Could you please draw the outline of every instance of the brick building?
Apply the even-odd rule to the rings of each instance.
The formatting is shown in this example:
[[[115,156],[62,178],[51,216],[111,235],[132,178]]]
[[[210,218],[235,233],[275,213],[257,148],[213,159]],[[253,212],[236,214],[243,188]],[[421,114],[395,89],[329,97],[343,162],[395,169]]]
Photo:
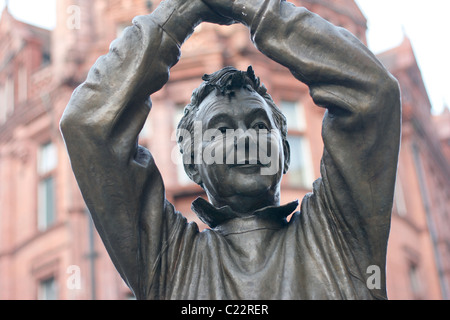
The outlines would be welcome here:
[[[19,22],[5,8],[0,19],[0,299],[125,299],[132,296],[114,268],[91,222],[73,176],[58,126],[60,117],[75,87],[85,79],[88,70],[99,56],[106,53],[110,43],[129,24],[134,16],[151,12],[159,1],[125,0],[57,0],[57,26],[50,32]],[[449,211],[450,175],[448,152],[446,159],[442,146],[448,146],[449,134],[439,128],[448,127],[450,117],[431,118],[429,101],[409,42],[406,38],[402,45],[381,55],[380,58],[400,81],[403,95],[404,111],[404,124],[399,167],[399,173],[388,253],[388,294],[391,299],[449,299],[450,260]],[[323,145],[320,137],[323,110],[314,106],[306,86],[294,79],[287,69],[272,62],[257,51],[249,40],[247,29],[239,25],[223,27],[203,23],[183,46],[181,61],[172,69],[169,83],[152,97],[154,107],[140,137],[140,142],[152,151],[165,182],[167,198],[191,220],[197,221],[190,209],[190,204],[197,196],[204,196],[202,190],[187,179],[181,165],[177,164],[178,150],[174,137],[175,128],[184,106],[189,101],[192,90],[199,85],[203,74],[215,71],[228,64],[244,70],[250,63],[288,119],[289,135],[294,161],[282,185],[282,203],[301,198],[310,191],[313,180],[318,177]],[[365,42],[366,20],[353,0],[304,0],[294,2],[349,30]]]
[[[388,285],[398,298],[405,299],[416,298],[450,298],[450,209],[450,158],[447,154],[449,137],[448,130],[450,123],[447,113],[433,117],[430,112],[431,107],[409,39],[405,38],[399,46],[379,55],[380,59],[399,81],[402,93],[403,115],[402,142],[399,160],[398,175],[388,255]],[[409,286],[410,290],[403,290]]]

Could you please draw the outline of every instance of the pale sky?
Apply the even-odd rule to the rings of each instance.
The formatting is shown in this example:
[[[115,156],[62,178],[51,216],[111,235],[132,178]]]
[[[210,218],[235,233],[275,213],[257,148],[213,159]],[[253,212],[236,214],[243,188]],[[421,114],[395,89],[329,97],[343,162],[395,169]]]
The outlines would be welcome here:
[[[400,43],[405,35],[410,38],[435,113],[441,111],[444,104],[450,105],[450,20],[447,16],[450,12],[450,0],[356,0],[368,20],[368,44],[370,49],[377,53],[396,46]],[[10,10],[17,19],[49,29],[53,28],[55,24],[55,4],[57,0],[10,0]],[[4,6],[5,0],[0,0],[0,9]]]
[[[356,0],[368,21],[368,45],[371,50],[377,53],[396,46],[401,43],[404,35],[409,36],[420,69],[435,113],[441,112],[444,104],[450,106],[450,20],[448,16],[450,12],[450,0]]]

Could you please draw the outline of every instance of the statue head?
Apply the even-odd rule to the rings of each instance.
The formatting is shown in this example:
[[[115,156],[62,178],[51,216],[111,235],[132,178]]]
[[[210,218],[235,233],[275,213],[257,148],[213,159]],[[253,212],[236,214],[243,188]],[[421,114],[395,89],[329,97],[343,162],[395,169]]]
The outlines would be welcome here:
[[[290,152],[287,140],[287,130],[286,119],[277,106],[250,66],[246,71],[240,71],[232,67],[226,67],[212,74],[203,76],[203,83],[193,92],[190,103],[185,107],[184,114],[178,126],[177,137],[183,159],[184,168],[188,176],[205,190],[211,202],[217,206],[230,205],[230,200],[240,209],[245,210],[246,205],[256,210],[255,206],[279,204],[279,187],[282,175],[288,171]],[[265,198],[267,203],[251,204],[252,199],[257,202]]]

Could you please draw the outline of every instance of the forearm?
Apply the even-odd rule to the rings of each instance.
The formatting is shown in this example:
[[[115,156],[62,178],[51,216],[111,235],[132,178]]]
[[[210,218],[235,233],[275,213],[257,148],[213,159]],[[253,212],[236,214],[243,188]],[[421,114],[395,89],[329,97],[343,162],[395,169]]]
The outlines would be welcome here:
[[[138,231],[138,222],[145,218],[152,221],[152,246],[156,249],[148,251],[146,258],[151,262],[160,253],[156,250],[163,238],[158,237],[162,232],[159,228],[167,218],[164,214],[164,189],[162,179],[150,154],[142,148],[137,149],[136,140],[149,112],[148,96],[162,87],[168,79],[169,69],[178,61],[181,45],[199,21],[195,13],[184,14],[183,8],[174,6],[180,1],[166,1],[153,14],[134,18],[133,26],[126,29],[121,37],[112,43],[109,53],[99,59],[91,69],[85,82],[76,89],[64,113],[61,123],[61,128],[78,184],[97,228],[114,263],[125,280],[138,293],[143,288],[140,273],[142,263],[138,262],[141,243],[139,236],[145,231]]]
[[[304,8],[298,8],[287,2],[278,0],[260,0],[255,2],[236,0],[233,6],[233,17],[243,23],[249,26],[253,40],[258,49],[273,60],[287,67],[293,73],[295,77],[309,86],[311,90],[311,95],[317,105],[327,107],[332,111],[344,111],[354,113],[377,112],[395,98],[395,94],[398,89],[395,81],[373,54],[355,37],[346,30],[335,26],[315,14],[310,12]]]
[[[354,223],[355,230],[360,229],[370,235],[370,239],[386,239],[386,228],[391,208],[400,137],[401,115],[400,91],[397,82],[370,51],[359,40],[344,29],[334,26],[317,15],[280,0],[261,0],[255,2],[236,0],[233,7],[233,17],[250,27],[253,40],[258,49],[269,57],[290,69],[297,78],[309,86],[311,95],[315,103],[328,109],[324,118],[322,132],[324,143],[324,151],[322,176],[327,187],[327,194],[335,204],[330,210],[333,214],[345,216],[345,221]],[[375,240],[371,243],[379,243]]]
[[[150,95],[158,90],[167,82],[170,68],[177,63],[180,53],[180,45],[189,37],[198,21],[197,17],[193,14],[185,14],[182,9],[174,7],[177,2],[166,1],[150,15],[136,17],[133,21],[133,26],[126,29],[121,37],[111,43],[109,53],[99,58],[88,74],[86,81],[76,89],[64,113],[61,123],[63,133],[70,134],[73,127],[77,132],[79,127],[96,128],[96,133],[107,139],[115,134],[114,129],[122,119],[122,115],[128,114],[128,118],[134,113],[145,120],[144,112],[125,112],[129,109],[136,108],[146,109],[145,102]],[[143,122],[141,118],[128,122],[132,125],[137,122]],[[138,134],[140,127],[132,128],[134,135]]]

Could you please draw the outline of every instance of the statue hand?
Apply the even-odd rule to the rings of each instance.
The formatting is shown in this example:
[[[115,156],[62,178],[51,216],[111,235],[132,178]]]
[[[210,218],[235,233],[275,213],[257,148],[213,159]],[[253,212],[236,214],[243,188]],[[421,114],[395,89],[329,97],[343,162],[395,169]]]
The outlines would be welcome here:
[[[179,1],[180,3],[178,9],[186,19],[187,15],[188,16],[194,19],[196,19],[196,23],[193,24],[196,25],[201,22],[207,22],[214,23],[222,25],[230,25],[236,23],[233,19],[228,16],[225,16],[214,10],[206,4],[201,0],[185,0]]]
[[[219,15],[243,24],[249,26],[253,20],[254,16],[263,5],[266,0],[202,0],[212,11]]]
[[[233,14],[233,10],[232,10],[235,0],[202,0],[211,10],[212,11],[219,15],[232,19]]]

